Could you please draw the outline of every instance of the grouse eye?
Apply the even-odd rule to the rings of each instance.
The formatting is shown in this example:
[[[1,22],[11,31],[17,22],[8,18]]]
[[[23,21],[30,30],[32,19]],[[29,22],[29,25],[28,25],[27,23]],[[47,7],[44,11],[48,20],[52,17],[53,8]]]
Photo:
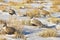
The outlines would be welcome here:
[[[32,26],[36,26],[38,25],[32,24]]]
[[[8,13],[11,15],[13,15],[13,13]]]
[[[24,15],[22,16],[26,16],[28,15]]]

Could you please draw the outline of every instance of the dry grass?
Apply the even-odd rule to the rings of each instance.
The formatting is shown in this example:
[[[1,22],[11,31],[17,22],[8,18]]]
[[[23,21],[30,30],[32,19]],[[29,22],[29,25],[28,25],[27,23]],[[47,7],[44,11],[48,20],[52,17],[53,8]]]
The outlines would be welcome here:
[[[18,2],[9,1],[9,3],[7,3],[11,6],[15,6],[18,5]]]
[[[52,0],[53,5],[60,5],[60,0]]]
[[[33,1],[31,0],[25,0],[26,2],[24,3],[31,3]]]
[[[44,37],[56,37],[56,30],[52,29],[46,29],[42,31],[39,33],[39,36]]]
[[[26,37],[21,33],[15,32],[15,34],[14,38],[21,38],[25,40],[26,40]]]
[[[44,17],[48,16],[51,17],[50,12],[45,10],[40,10],[40,15],[43,15]]]
[[[0,0],[0,2],[3,2],[5,0]]]
[[[0,38],[0,40],[7,40],[4,38]]]
[[[40,16],[39,9],[32,9],[30,12],[30,10],[26,12],[26,14],[27,16],[33,18],[31,17],[36,17],[36,18]]]
[[[0,36],[0,40],[8,40],[5,38],[1,35]]]
[[[5,9],[9,6],[5,4],[1,4],[0,6],[0,10],[3,10],[1,11],[5,10],[7,10]]]
[[[50,11],[51,12],[60,12],[60,9],[58,5],[52,5]]]
[[[38,8],[42,10],[43,10],[44,6],[39,6]]]
[[[2,20],[0,20],[0,24],[3,24],[7,21]]]
[[[48,22],[57,24],[60,23],[60,18],[52,17],[47,19]]]

